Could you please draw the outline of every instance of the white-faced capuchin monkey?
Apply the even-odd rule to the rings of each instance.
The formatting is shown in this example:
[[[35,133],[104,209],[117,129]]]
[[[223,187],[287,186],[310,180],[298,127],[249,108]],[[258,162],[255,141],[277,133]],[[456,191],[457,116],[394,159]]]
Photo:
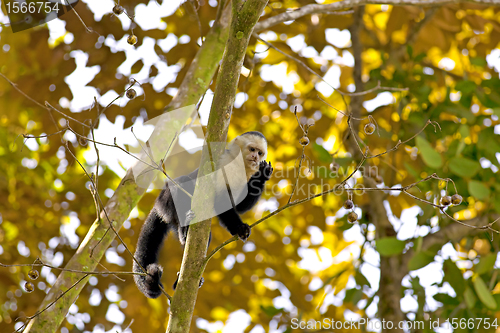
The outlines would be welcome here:
[[[191,198],[184,192],[168,180],[165,187],[160,193],[141,230],[136,248],[135,257],[138,263],[147,270],[148,276],[135,275],[134,279],[140,291],[149,298],[156,298],[161,295],[160,280],[163,270],[158,264],[158,257],[164,238],[170,230],[176,232],[181,246],[185,245],[189,223],[192,217],[191,204]],[[225,168],[228,185],[237,182],[243,185],[243,190],[239,196],[233,200],[229,208],[216,210],[219,221],[232,235],[236,235],[245,242],[249,236],[251,230],[248,224],[243,223],[239,215],[249,211],[257,202],[264,188],[266,181],[270,178],[273,171],[271,163],[267,163],[265,159],[267,155],[267,140],[261,132],[249,131],[235,138],[221,156],[219,164],[221,168],[231,163],[241,152],[246,175],[246,188],[242,177],[232,177],[237,179],[231,179],[231,168]],[[188,192],[193,194],[198,172],[198,168],[191,173],[174,180]],[[216,186],[214,207],[227,198],[227,190],[225,186]],[[134,260],[133,271],[139,273],[143,271]]]

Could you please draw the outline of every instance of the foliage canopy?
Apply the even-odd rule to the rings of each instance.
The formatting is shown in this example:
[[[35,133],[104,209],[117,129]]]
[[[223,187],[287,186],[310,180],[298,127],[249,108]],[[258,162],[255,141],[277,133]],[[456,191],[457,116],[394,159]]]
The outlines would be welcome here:
[[[348,139],[347,107],[364,120],[353,122],[354,131],[373,154],[380,154],[426,129],[391,153],[366,161],[365,167],[375,167],[384,185],[377,185],[374,178],[355,173],[354,183],[368,187],[399,187],[412,184],[435,173],[455,183],[431,179],[408,191],[420,201],[400,191],[371,192],[352,196],[360,220],[355,224],[347,223],[346,191],[336,191],[285,210],[253,228],[249,242],[231,242],[211,258],[204,273],[205,284],[199,292],[192,331],[215,331],[223,325],[245,329],[290,331],[293,318],[343,321],[362,317],[397,320],[430,320],[452,318],[494,318],[500,309],[497,256],[498,234],[462,226],[421,199],[437,204],[443,195],[459,193],[464,202],[445,211],[454,218],[474,226],[485,226],[500,215],[500,92],[500,9],[469,2],[424,7],[369,4],[346,13],[314,13],[261,29],[266,20],[296,8],[310,5],[311,1],[270,1],[257,27],[258,38],[251,38],[239,83],[228,138],[249,130],[260,130],[270,142],[269,155],[276,172],[260,206],[243,217],[249,223],[286,204],[297,175],[302,175],[293,200],[317,194],[341,182],[361,159]],[[122,130],[160,115],[176,94],[191,63],[215,19],[220,1],[187,2],[176,7],[165,2],[121,0],[120,5],[134,18],[133,33],[139,39],[134,46],[127,44],[131,23],[127,16],[112,14],[114,2],[80,1],[75,10],[92,32],[88,33],[73,11],[46,25],[14,34],[6,26],[0,29],[0,72],[30,98],[25,97],[2,77],[0,85],[0,252],[1,264],[28,264],[38,258],[63,268],[87,233],[97,214],[87,178],[75,156],[89,172],[96,172],[95,146],[69,132],[56,134],[67,125],[90,139],[87,128],[30,101],[46,102],[81,122],[95,118],[94,96],[102,108],[129,87],[131,77],[138,81],[136,99],[119,98],[101,115],[100,124],[113,124],[119,144],[124,142]],[[147,300],[136,288],[130,277],[92,276],[62,325],[70,330],[125,329],[133,318],[132,331],[164,332],[169,312],[167,299]],[[31,267],[0,268],[0,331],[13,331],[15,318],[34,314],[59,272],[44,267],[32,293],[23,292]],[[126,246],[133,251],[140,227],[159,191],[147,191],[119,232]],[[109,199],[128,167],[110,159],[107,165],[101,165],[98,177],[100,197]],[[183,249],[167,239],[163,252],[164,286],[171,286],[179,269]],[[119,240],[114,240],[101,264],[111,271],[129,271],[133,261]],[[304,135],[293,112],[297,106],[299,123],[310,125],[304,163],[305,169],[295,172],[302,149],[299,141]],[[228,239],[227,231],[214,225],[210,251]],[[174,161],[167,167],[175,174],[198,166]],[[368,137],[363,130],[370,114],[377,123],[377,131]],[[217,81],[215,77],[203,102],[209,104]],[[22,134],[51,135],[47,138],[23,139]],[[336,2],[342,10],[351,8],[348,0]],[[440,125],[425,127],[429,119]],[[331,172],[330,164],[336,163],[338,172]],[[368,91],[361,95],[348,95],[353,92]]]

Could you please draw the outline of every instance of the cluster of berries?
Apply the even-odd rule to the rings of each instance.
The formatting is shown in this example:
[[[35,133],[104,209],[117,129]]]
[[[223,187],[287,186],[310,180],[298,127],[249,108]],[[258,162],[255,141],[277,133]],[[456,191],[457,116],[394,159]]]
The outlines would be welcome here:
[[[39,277],[39,273],[37,270],[33,269],[32,269],[28,272],[28,276],[31,280],[35,280]],[[33,283],[29,281],[25,283],[24,287],[26,291],[30,293],[34,291],[35,287]]]

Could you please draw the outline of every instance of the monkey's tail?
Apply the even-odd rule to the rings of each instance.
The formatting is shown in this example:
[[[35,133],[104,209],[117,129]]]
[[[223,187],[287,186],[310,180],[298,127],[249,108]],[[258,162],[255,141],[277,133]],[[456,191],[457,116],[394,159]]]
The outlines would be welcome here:
[[[139,290],[148,298],[158,298],[162,293],[160,286],[164,288],[160,281],[164,269],[158,263],[158,255],[163,243],[165,236],[168,232],[170,227],[170,223],[165,223],[157,214],[154,208],[148,216],[141,230],[136,248],[135,257],[136,261],[133,264],[133,271],[136,273],[144,273],[138,263],[147,271],[148,276],[138,275],[134,275],[135,282]]]

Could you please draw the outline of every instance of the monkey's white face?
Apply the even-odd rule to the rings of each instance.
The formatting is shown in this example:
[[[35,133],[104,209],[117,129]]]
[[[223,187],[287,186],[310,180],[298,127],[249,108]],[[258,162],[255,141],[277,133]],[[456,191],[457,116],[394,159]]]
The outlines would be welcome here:
[[[247,135],[241,135],[234,139],[229,147],[230,154],[226,156],[231,160],[235,158],[240,151],[242,155],[245,165],[245,169],[247,176],[247,180],[254,174],[259,170],[259,166],[260,162],[266,159],[267,155],[267,143],[265,139],[257,135],[245,134]],[[229,161],[226,162],[221,163],[226,165]]]
[[[257,170],[260,162],[266,158],[267,152],[267,143],[260,137],[253,135],[246,135],[238,137],[238,143],[241,149],[245,163],[253,169]]]
[[[246,147],[244,154],[245,161],[247,161],[253,168],[257,167],[259,163],[263,160],[265,154],[263,148],[258,145],[253,143],[249,143]]]

